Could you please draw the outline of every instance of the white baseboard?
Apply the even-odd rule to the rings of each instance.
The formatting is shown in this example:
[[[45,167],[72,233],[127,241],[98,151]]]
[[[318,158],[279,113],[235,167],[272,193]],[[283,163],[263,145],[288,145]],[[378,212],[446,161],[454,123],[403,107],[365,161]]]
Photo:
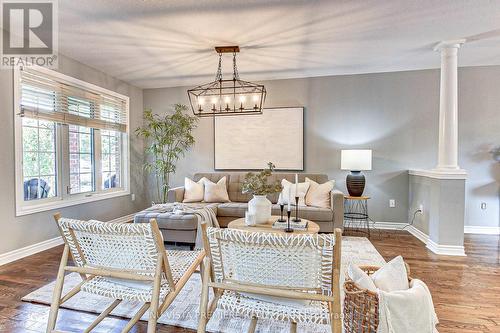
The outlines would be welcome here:
[[[63,241],[61,236],[55,238],[44,241],[15,250],[6,253],[0,254],[0,266],[23,258],[54,247],[63,244]]]
[[[429,236],[415,227],[411,225],[406,228],[407,231],[422,242],[427,245],[430,240],[429,241]]]
[[[403,228],[426,245],[427,248],[436,254],[440,255],[461,256],[466,256],[463,246],[440,245],[431,240],[428,235],[413,226],[406,223],[384,222],[374,222],[374,226],[378,229],[393,230],[403,230]]]
[[[469,234],[477,234],[496,235],[500,235],[500,227],[480,226],[464,226],[464,233]]]
[[[426,247],[433,252],[439,255],[461,256],[466,256],[463,245],[462,246],[440,245],[429,239],[427,243]]]

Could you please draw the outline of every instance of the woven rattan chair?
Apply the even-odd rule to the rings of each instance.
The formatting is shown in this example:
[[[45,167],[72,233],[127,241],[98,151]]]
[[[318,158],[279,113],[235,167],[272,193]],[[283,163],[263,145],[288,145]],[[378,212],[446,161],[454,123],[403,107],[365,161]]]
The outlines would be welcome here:
[[[99,324],[123,300],[144,302],[144,304],[121,332],[128,332],[149,308],[148,333],[155,332],[157,320],[169,306],[195,270],[203,261],[204,251],[165,251],[161,234],[154,219],[149,223],[134,224],[91,221],[81,221],[63,218],[56,214],[55,218],[65,243],[63,254],[58,272],[48,321],[47,332],[55,332],[59,306],[81,291],[107,297],[114,300],[84,332],[89,332]],[[83,280],[61,298],[65,272],[78,272]],[[68,259],[71,254],[74,265],[68,265]]]
[[[341,333],[340,281],[341,239],[341,231],[337,228],[334,234],[313,235],[309,234],[288,234],[253,232],[229,229],[208,228],[202,224],[204,231],[205,260],[198,332],[204,332],[212,314],[217,308],[252,318],[249,332],[254,332],[258,318],[286,321],[291,322],[291,332],[296,331],[297,323],[318,323],[331,325],[332,332]],[[214,298],[208,305],[209,287],[214,289]]]

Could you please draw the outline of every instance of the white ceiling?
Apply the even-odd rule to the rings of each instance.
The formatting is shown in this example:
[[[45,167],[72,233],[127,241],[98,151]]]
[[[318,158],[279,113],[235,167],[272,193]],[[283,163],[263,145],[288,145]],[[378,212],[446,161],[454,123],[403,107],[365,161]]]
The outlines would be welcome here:
[[[218,58],[212,48],[217,45],[240,45],[241,51],[238,57],[239,72],[243,80],[256,80],[423,69],[439,67],[439,55],[431,49],[440,40],[465,38],[469,41],[459,51],[459,66],[500,65],[500,0],[375,0],[327,1],[229,0],[207,1],[195,0],[173,1],[147,0],[59,0],[59,52],[139,87],[148,88],[200,84],[214,80]],[[226,74],[231,70],[231,60],[229,55],[225,61]]]

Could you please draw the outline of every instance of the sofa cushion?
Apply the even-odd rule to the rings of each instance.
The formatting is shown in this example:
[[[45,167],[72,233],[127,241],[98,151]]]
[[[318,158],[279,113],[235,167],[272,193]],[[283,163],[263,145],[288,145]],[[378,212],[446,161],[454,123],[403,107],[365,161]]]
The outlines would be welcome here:
[[[248,208],[248,203],[246,202],[231,202],[227,203],[223,203],[218,205],[217,210],[217,214],[218,216],[229,217],[244,217],[246,212]]]
[[[289,181],[284,178],[281,183],[283,188],[279,196],[278,201],[279,202],[286,204],[290,203],[291,205],[295,205],[295,198],[298,197],[298,206],[306,206],[305,199],[307,193],[310,186],[310,182],[304,182],[296,184]]]
[[[320,184],[306,177],[306,182],[309,182],[310,186],[305,198],[305,202],[307,206],[311,206],[325,208],[330,208],[331,204],[331,196],[330,194],[333,189],[335,184],[335,180],[330,180],[322,184]]]
[[[200,180],[196,182],[187,177],[185,177],[184,193],[184,197],[183,202],[187,203],[194,202],[199,202],[203,201],[204,195],[204,181]]]
[[[206,178],[201,178],[203,179],[199,180],[204,182],[204,202],[209,203],[230,202],[228,195],[227,188],[227,176],[223,176],[217,183],[215,183]]]
[[[225,175],[229,175],[228,189],[229,199],[233,202],[247,202],[251,200],[253,196],[250,194],[242,194],[242,186],[247,172],[234,172],[232,173],[200,173],[195,175],[195,179],[201,179],[201,177],[207,177],[207,175],[212,175],[211,180],[216,182]],[[291,182],[295,181],[295,173],[285,173],[275,172],[269,177],[268,181],[272,183],[277,181],[281,182],[284,178]],[[328,176],[324,174],[299,174],[299,182],[305,182],[305,176],[319,183],[323,183],[328,181]],[[279,193],[275,193],[267,196],[272,203],[277,203],[278,201]],[[257,170],[252,172],[258,172]]]
[[[229,199],[234,202],[247,202],[252,199],[253,195],[247,194],[242,193],[242,189],[243,183],[245,179],[246,173],[231,173],[228,185],[228,189]]]

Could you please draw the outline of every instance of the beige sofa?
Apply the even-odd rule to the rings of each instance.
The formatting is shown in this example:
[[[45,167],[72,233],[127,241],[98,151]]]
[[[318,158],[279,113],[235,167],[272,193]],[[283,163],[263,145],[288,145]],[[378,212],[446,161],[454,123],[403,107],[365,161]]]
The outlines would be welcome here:
[[[241,189],[246,173],[247,172],[233,172],[229,173],[219,172],[214,172],[210,173],[198,173],[194,175],[194,180],[197,181],[203,177],[205,177],[214,182],[216,182],[226,175],[229,198],[232,202],[211,204],[214,208],[219,222],[221,226],[226,227],[231,221],[244,216],[248,206],[248,202],[252,197],[252,195],[242,193]],[[299,214],[300,217],[314,221],[320,226],[320,232],[333,232],[335,228],[343,228],[343,204],[344,202],[343,193],[335,189],[331,193],[331,208],[305,207],[299,207]],[[168,202],[182,202],[184,197],[184,187],[172,188],[168,193]],[[299,174],[299,182],[303,182],[307,177],[319,183],[325,183],[328,179],[327,175],[323,174],[305,174]],[[269,180],[272,181],[286,179],[294,183],[295,173],[273,173]],[[280,211],[280,207],[277,203],[279,194],[273,194],[268,197],[273,204],[272,211],[272,215],[279,215]],[[176,229],[172,227],[172,232]]]

